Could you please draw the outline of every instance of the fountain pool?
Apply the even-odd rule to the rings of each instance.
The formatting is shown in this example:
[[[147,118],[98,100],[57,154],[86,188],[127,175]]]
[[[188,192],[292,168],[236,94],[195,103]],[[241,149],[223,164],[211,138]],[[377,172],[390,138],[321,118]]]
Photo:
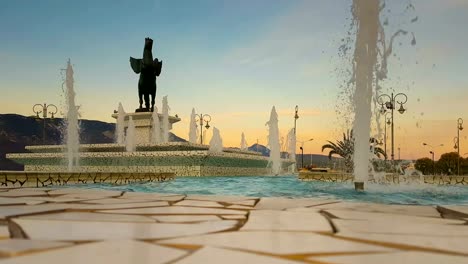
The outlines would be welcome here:
[[[356,202],[369,202],[387,204],[436,205],[451,205],[468,204],[468,189],[464,186],[441,186],[424,184],[406,185],[395,185],[367,184],[366,192],[356,192],[353,185],[349,183],[323,182],[313,181],[301,181],[295,176],[277,176],[273,177],[255,176],[234,177],[230,176],[218,177],[181,177],[174,180],[165,182],[139,183],[125,185],[97,184],[68,185],[72,187],[141,192],[147,192],[210,195],[216,195],[266,197],[311,198],[326,198]]]

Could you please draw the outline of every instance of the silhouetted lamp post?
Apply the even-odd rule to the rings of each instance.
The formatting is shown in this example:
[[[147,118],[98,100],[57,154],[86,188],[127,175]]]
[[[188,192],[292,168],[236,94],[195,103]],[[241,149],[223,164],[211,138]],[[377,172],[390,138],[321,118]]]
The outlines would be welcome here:
[[[435,156],[434,149],[436,147],[440,147],[445,145],[443,144],[442,144],[435,146],[435,147],[431,145],[426,143],[423,143],[422,142],[423,146],[427,146],[431,148],[431,151],[428,153],[432,154],[433,168],[433,175],[435,175],[435,165],[434,154]]]
[[[304,153],[302,145],[300,148],[301,152],[301,161],[302,159],[301,164],[301,168],[305,167],[303,166],[304,164]]]
[[[387,118],[387,115],[391,113],[387,112],[384,116],[385,120],[384,125],[384,148],[385,156],[385,160],[387,160],[387,125],[390,125],[391,123],[390,118]]]
[[[463,130],[463,120],[462,118],[458,118],[457,123],[457,141],[456,146],[458,153],[457,170],[458,171],[457,175],[460,175],[460,148],[459,139],[460,135],[459,135],[461,130]]]
[[[394,161],[394,154],[395,156],[394,149],[394,111],[396,108],[396,104],[399,104],[400,106],[398,110],[399,114],[403,114],[406,110],[403,106],[407,101],[407,95],[403,93],[399,93],[395,95],[392,92],[391,95],[384,94],[380,95],[377,99],[377,101],[381,106],[381,110],[380,110],[382,114],[386,113],[387,110],[392,110],[390,111],[391,115],[391,142],[392,140],[391,153],[392,161]],[[398,98],[402,98],[399,101]]]
[[[209,123],[211,120],[211,116],[207,114],[195,114],[195,121],[198,122],[199,122],[200,130],[200,144],[204,145],[203,144],[203,127],[205,127],[207,129],[211,128],[210,127]],[[203,125],[206,124],[205,126]]]
[[[43,124],[43,144],[45,144],[46,138],[46,119],[48,118],[48,114],[51,114],[51,119],[53,119],[55,114],[56,114],[58,109],[57,108],[56,106],[52,104],[48,104],[44,103],[45,104],[35,104],[33,107],[33,111],[36,115],[36,119],[40,119],[39,113],[40,115],[42,112]],[[55,110],[48,112],[49,108],[53,108]]]
[[[296,124],[298,117],[299,119],[298,112],[298,105],[296,105],[295,108],[294,123],[294,135],[296,135]]]
[[[301,151],[301,159],[302,161],[301,168],[305,167],[304,166],[304,154],[303,147],[305,142],[308,142],[313,141],[313,138],[310,139],[305,141],[299,141],[297,142],[301,143],[300,149]],[[312,157],[311,159],[311,164],[312,162]],[[312,156],[312,153],[311,154]]]

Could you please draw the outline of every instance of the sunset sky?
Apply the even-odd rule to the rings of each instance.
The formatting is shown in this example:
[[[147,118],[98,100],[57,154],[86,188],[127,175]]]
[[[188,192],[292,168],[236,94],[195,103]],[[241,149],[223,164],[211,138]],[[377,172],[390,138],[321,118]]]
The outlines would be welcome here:
[[[164,62],[161,75],[158,79],[157,106],[161,106],[162,97],[168,95],[171,116],[177,114],[183,120],[174,126],[173,132],[180,137],[188,138],[189,116],[193,107],[199,113],[209,113],[212,118],[211,126],[219,128],[225,146],[239,146],[243,131],[250,146],[257,142],[266,145],[267,129],[266,125],[272,106],[278,109],[280,132],[284,137],[294,124],[294,107],[298,104],[300,117],[297,121],[298,140],[315,139],[304,144],[305,153],[321,154],[321,147],[328,140],[336,140],[346,129],[342,116],[335,110],[343,108],[340,84],[350,76],[337,74],[348,65],[349,61],[338,56],[338,50],[349,29],[351,0],[248,0],[226,1],[213,0],[187,1],[180,0],[156,1],[105,0],[101,1],[31,0],[0,1],[0,113],[15,113],[32,116],[32,106],[37,103],[52,103],[58,106],[62,103],[62,71],[69,57],[74,67],[76,97],[83,118],[114,122],[110,116],[120,101],[128,113],[138,107],[137,83],[139,77],[130,69],[129,56],[141,58],[145,36],[154,38],[153,54]],[[436,148],[436,158],[443,152],[453,151],[453,140],[457,132],[457,118],[465,118],[467,129],[461,131],[461,154],[468,153],[468,0],[392,0],[380,18],[388,18],[387,38],[400,28],[414,33],[417,45],[411,45],[411,34],[395,39],[394,54],[389,60],[389,79],[382,84],[385,92],[405,92],[408,96],[407,113],[395,115],[395,148],[401,147],[401,159],[411,159],[429,155],[429,148],[421,146],[423,142],[434,145],[445,144],[440,148]],[[413,3],[415,10],[405,10],[409,3]]]

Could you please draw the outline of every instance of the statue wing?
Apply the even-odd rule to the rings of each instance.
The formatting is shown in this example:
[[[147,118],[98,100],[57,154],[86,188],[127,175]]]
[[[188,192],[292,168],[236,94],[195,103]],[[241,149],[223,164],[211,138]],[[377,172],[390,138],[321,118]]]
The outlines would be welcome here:
[[[130,57],[130,63],[131,67],[136,74],[139,74],[141,72],[142,64],[142,59],[136,59],[132,57]]]
[[[159,61],[156,57],[153,62],[153,64],[155,68],[155,72],[156,76],[159,76],[161,72],[162,66],[162,61]]]

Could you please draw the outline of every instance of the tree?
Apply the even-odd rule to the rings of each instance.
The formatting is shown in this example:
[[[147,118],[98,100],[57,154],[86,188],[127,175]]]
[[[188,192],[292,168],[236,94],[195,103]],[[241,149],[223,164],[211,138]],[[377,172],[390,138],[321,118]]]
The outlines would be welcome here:
[[[415,169],[421,171],[424,175],[428,175],[434,173],[433,171],[434,169],[434,163],[430,158],[424,157],[426,158],[421,158],[417,160],[416,161],[415,165]]]
[[[333,155],[337,155],[343,158],[345,163],[346,171],[351,173],[353,169],[353,163],[352,159],[354,152],[354,143],[353,130],[347,130],[347,133],[343,133],[343,140],[337,140],[336,143],[330,141],[326,141],[329,143],[322,146],[322,153],[326,149],[330,149],[328,156],[330,160]],[[379,147],[375,146],[375,142],[377,142],[373,137],[370,140],[371,145],[370,146],[370,152],[373,149],[375,155],[379,158],[382,156],[386,157],[384,150]]]
[[[451,175],[457,173],[457,169],[458,161],[459,156],[457,152],[449,152],[451,153],[446,153],[441,155],[440,159],[436,162],[437,169],[443,174]]]

